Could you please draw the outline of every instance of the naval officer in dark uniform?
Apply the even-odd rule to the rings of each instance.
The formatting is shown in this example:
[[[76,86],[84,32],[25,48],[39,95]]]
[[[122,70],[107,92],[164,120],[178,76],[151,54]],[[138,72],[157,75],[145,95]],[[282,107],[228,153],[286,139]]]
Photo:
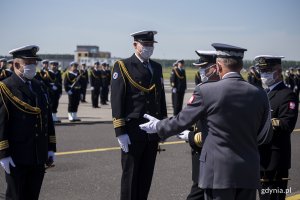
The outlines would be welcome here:
[[[87,103],[86,98],[86,92],[89,81],[89,76],[88,71],[86,67],[86,65],[84,62],[81,66],[80,72],[81,76],[81,93],[80,97],[81,99],[81,103]]]
[[[35,78],[36,79],[42,82],[43,82],[47,71],[49,70],[49,60],[46,59],[41,61],[42,62],[42,66],[41,70],[40,70],[36,73]]]
[[[49,86],[49,92],[51,100],[52,108],[52,116],[53,120],[55,123],[59,123],[61,122],[57,117],[57,111],[59,104],[59,100],[62,94],[62,79],[61,72],[62,71],[58,70],[58,61],[50,61],[49,64],[50,64],[50,68],[49,69],[46,73],[47,78]]]
[[[106,70],[106,66],[107,64],[105,62],[101,64],[101,77],[102,83],[100,95],[100,101],[102,105],[107,105],[107,98],[109,90],[110,80],[111,77]]]
[[[191,131],[187,130],[178,135],[178,138],[188,141],[191,147],[192,163],[192,178],[193,184],[190,192],[186,200],[204,200],[204,190],[198,187],[199,173],[199,169],[200,165],[199,160],[202,147],[202,131],[201,122],[198,121],[193,127]],[[197,50],[196,53],[201,58],[195,63],[193,63],[194,66],[198,66],[200,70],[199,71],[199,77],[202,77],[203,82],[212,81],[219,81],[219,75],[217,74],[216,59],[216,51],[205,51]]]
[[[281,62],[282,56],[263,55],[255,57],[256,63],[260,70],[262,81],[266,89],[270,103],[272,113],[271,113],[273,132],[273,137],[270,144],[262,146],[260,150],[261,156],[261,179],[262,189],[281,189],[285,192],[287,188],[289,174],[289,170],[291,167],[291,135],[296,125],[298,114],[298,100],[294,92],[284,84],[281,75],[282,71]],[[286,195],[285,193],[275,193],[269,194],[260,192],[261,199],[280,200],[284,200]]]
[[[136,51],[131,57],[123,60],[117,61],[114,65],[112,72],[111,91],[111,101],[113,121],[116,136],[121,148],[121,155],[122,171],[120,200],[146,200],[150,189],[157,152],[159,139],[157,134],[149,135],[138,127],[138,125],[147,121],[142,116],[147,113],[162,119],[166,117],[167,113],[164,88],[163,83],[162,68],[160,64],[150,59],[154,49],[154,35],[158,32],[154,31],[142,31],[131,34],[134,38],[133,46]]]
[[[69,101],[68,106],[68,118],[70,122],[81,121],[77,116],[78,107],[80,102],[81,83],[79,82],[81,81],[79,72],[78,67],[78,63],[76,62],[71,62],[70,65],[68,72],[66,72],[64,79],[64,86],[66,93],[67,91]]]
[[[175,64],[176,64],[177,67],[172,70],[170,79],[171,83],[172,90],[173,96],[172,98],[173,102],[172,101],[173,105],[174,115],[176,115],[181,111],[183,104],[184,97],[185,91],[187,87],[186,82],[186,74],[184,68],[184,60],[177,60]]]
[[[51,112],[47,91],[41,83],[37,80],[33,79],[36,72],[37,61],[41,59],[35,54],[39,50],[39,46],[31,45],[11,50],[9,53],[13,55],[14,63],[14,74],[0,83],[0,91],[1,95],[0,102],[0,165],[4,168],[5,172],[7,186],[6,199],[15,200],[19,200],[23,199],[30,200],[37,200],[39,195],[45,172],[45,165],[52,165],[54,158],[54,153],[56,150],[56,142],[55,131],[52,119]]]
[[[101,90],[102,84],[102,76],[100,63],[98,61],[94,63],[94,68],[90,70],[90,79],[91,93],[92,107],[95,108],[100,108],[99,105],[99,98]]]
[[[211,45],[217,50],[217,58],[216,62],[219,75],[221,80],[216,82],[207,82],[197,86],[187,106],[176,116],[159,121],[154,116],[144,115],[150,122],[140,125],[141,128],[149,133],[157,133],[162,139],[178,133],[186,129],[196,122],[200,120],[202,129],[203,145],[200,157],[199,187],[204,189],[206,200],[256,200],[256,191],[260,186],[259,180],[260,160],[259,156],[258,145],[270,141],[272,136],[270,125],[270,109],[267,94],[260,88],[254,86],[245,81],[239,73],[242,68],[243,64],[242,58],[246,49],[224,44],[215,43]]]

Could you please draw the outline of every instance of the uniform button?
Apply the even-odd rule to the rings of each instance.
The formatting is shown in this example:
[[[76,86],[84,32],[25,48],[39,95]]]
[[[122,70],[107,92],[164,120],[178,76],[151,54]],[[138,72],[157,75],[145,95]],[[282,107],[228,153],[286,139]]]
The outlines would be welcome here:
[[[35,125],[36,129],[38,126],[36,123]]]
[[[160,113],[156,112],[157,115]]]
[[[36,134],[36,137],[38,137],[38,134]]]
[[[149,114],[149,111],[146,111],[147,114]]]
[[[139,84],[142,84],[141,80],[140,82],[139,80]]]
[[[147,101],[145,102],[148,104],[151,102]]]

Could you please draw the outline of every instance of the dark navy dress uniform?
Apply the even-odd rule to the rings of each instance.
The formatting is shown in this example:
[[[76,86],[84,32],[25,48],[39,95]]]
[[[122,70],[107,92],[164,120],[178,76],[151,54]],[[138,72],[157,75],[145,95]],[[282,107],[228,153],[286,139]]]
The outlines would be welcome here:
[[[265,145],[260,148],[261,164],[261,180],[262,188],[278,189],[279,188],[285,190],[287,187],[289,174],[288,172],[291,167],[291,135],[296,125],[298,114],[298,99],[295,94],[290,88],[286,87],[284,83],[281,81],[271,86],[273,88],[268,93],[268,97],[270,102],[273,131],[273,137],[271,142],[269,145]],[[274,66],[281,63],[281,57],[271,57],[257,56],[256,59],[261,70],[270,69]],[[268,194],[260,195],[261,199],[266,199],[277,200],[285,199],[285,193],[273,193],[272,195]]]
[[[37,200],[43,180],[45,172],[45,165],[48,161],[48,151],[56,152],[56,140],[54,127],[51,114],[51,108],[46,88],[37,80],[33,79],[29,81],[24,80],[14,74],[0,83],[0,91],[1,95],[0,102],[0,159],[10,156],[17,167],[10,167],[10,174],[6,174],[7,189],[6,198],[15,200],[24,199]],[[19,56],[17,51],[13,51],[13,56]],[[33,52],[32,58],[39,59]],[[31,51],[31,48],[27,50],[26,51]]]
[[[82,69],[80,70],[81,78],[81,102],[86,102],[86,92],[89,81],[89,79],[88,70],[86,69]]]
[[[186,82],[186,75],[185,70],[178,67],[177,68],[173,68],[170,79],[171,83],[172,90],[173,96],[173,105],[174,115],[176,115],[181,111],[183,104],[184,97],[185,91],[187,87]],[[178,63],[179,62],[183,62],[183,60],[180,60],[176,62]],[[175,91],[172,89],[176,89],[176,91]]]
[[[59,70],[55,71],[50,70],[46,72],[46,77],[44,82],[47,82],[48,88],[49,86],[49,93],[51,98],[52,108],[52,113],[57,113],[57,111],[59,104],[59,100],[62,94],[62,78],[61,73]]]
[[[104,69],[102,70],[101,71],[101,76],[102,84],[100,97],[100,101],[102,105],[106,105],[107,103],[107,98],[109,90],[110,80],[110,74],[108,74],[108,72]],[[106,66],[106,65],[107,64],[103,65]]]
[[[99,100],[102,84],[102,74],[100,70],[91,69],[90,80],[90,86],[94,88],[91,92],[92,105],[94,109],[99,107]]]
[[[70,90],[72,93],[73,94],[69,94],[68,97],[69,98],[68,111],[70,113],[77,113],[79,104],[80,102],[80,97],[81,87],[79,73],[74,73],[70,71],[68,71],[65,75],[64,81],[64,85],[65,91],[68,93]]]

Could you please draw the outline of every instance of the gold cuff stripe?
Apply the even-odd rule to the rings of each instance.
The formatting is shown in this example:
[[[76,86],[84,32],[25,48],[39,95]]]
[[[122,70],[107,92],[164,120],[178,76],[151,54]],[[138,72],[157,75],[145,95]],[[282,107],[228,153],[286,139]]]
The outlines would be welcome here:
[[[123,119],[115,119],[114,117],[113,122],[114,128],[118,128],[122,126],[125,126],[125,120]]]
[[[124,73],[129,82],[130,82],[133,86],[141,91],[148,93],[149,93],[153,90],[155,89],[156,85],[154,84],[149,87],[151,88],[146,88],[140,85],[136,82],[133,80],[128,71],[125,65],[122,61],[118,61],[120,68],[120,70],[122,74]]]
[[[0,144],[0,150],[3,150],[9,148],[9,145],[8,140],[3,140],[5,141],[1,141]]]
[[[270,119],[272,120],[272,124],[273,126],[277,126],[277,128],[280,124],[280,120],[276,118],[272,118],[274,119]]]
[[[197,146],[200,147],[202,146],[202,139],[201,132],[199,132],[195,134],[194,137],[194,141]]]
[[[52,143],[56,143],[56,136],[49,136],[49,142]]]

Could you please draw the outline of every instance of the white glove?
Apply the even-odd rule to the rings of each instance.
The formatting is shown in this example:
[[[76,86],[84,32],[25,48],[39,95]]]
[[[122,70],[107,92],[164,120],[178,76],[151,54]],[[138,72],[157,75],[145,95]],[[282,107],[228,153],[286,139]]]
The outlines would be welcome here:
[[[71,90],[70,89],[67,93],[69,94],[67,95],[72,95],[73,94]]]
[[[156,126],[156,124],[161,120],[159,120],[152,116],[147,114],[144,114],[144,118],[148,119],[149,121],[149,122],[142,124],[139,125],[140,128],[150,134],[155,133],[157,133]]]
[[[94,87],[90,87],[91,90],[94,90]]]
[[[58,88],[54,85],[53,84],[52,89],[56,91]]]
[[[48,160],[51,156],[53,161],[53,163],[55,159],[55,155],[53,151],[48,151]]]
[[[188,130],[186,130],[182,132],[178,134],[177,133],[177,138],[187,141],[190,140],[188,138],[190,131]]]
[[[172,88],[172,93],[176,93],[177,91],[177,89],[176,88]]]
[[[0,163],[1,165],[8,175],[9,173],[10,175],[10,164],[12,167],[16,167],[16,166],[13,161],[11,157],[7,157],[2,159],[1,158]]]
[[[122,135],[121,135],[117,137],[118,141],[119,144],[121,148],[125,153],[129,152],[128,144],[129,146],[131,143],[130,139],[128,135],[129,134],[124,134]]]

